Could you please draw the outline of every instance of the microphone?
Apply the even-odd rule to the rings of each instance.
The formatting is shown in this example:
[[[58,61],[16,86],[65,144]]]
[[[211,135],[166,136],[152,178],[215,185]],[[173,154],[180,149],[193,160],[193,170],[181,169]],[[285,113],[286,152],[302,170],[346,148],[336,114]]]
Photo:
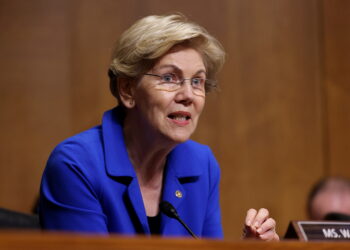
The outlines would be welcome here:
[[[193,238],[198,239],[198,238],[191,230],[181,219],[176,210],[171,203],[170,203],[166,201],[162,201],[159,206],[160,210],[166,215],[171,218],[173,218],[180,222]]]

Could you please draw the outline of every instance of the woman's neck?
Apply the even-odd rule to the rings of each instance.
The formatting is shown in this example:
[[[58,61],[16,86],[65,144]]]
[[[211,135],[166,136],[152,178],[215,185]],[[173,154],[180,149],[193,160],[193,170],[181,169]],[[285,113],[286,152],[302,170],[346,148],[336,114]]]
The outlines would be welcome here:
[[[159,185],[160,178],[162,178],[166,162],[167,157],[171,150],[175,147],[175,143],[168,142],[159,136],[155,136],[151,133],[148,133],[141,129],[139,123],[131,119],[130,120],[127,115],[124,121],[124,134],[125,142],[129,156],[137,175],[139,182],[141,186],[146,185]]]

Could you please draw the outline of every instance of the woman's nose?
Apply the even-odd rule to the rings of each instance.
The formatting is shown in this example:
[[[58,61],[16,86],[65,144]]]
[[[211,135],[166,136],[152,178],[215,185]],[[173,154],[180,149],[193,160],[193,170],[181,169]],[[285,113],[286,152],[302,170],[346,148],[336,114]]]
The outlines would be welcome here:
[[[188,105],[192,103],[193,102],[194,94],[193,89],[191,83],[191,79],[184,79],[177,93],[176,97],[176,101],[180,103],[185,103],[183,104]]]

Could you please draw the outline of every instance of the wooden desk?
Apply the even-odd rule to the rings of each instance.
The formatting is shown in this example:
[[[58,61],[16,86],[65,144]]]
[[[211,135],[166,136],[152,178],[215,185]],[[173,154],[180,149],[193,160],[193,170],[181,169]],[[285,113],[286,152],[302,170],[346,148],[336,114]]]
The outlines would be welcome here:
[[[141,237],[123,237],[115,235],[109,236],[99,236],[58,233],[0,231],[0,249],[3,250],[90,250],[105,250],[109,249],[118,250],[160,250],[162,249],[171,250],[232,250],[236,249],[243,250],[323,250],[334,249],[341,250],[350,249],[350,242],[316,242],[310,243],[293,241],[273,242],[272,243],[252,241],[240,241],[236,242],[207,240],[181,239],[168,239],[152,237],[153,238]]]

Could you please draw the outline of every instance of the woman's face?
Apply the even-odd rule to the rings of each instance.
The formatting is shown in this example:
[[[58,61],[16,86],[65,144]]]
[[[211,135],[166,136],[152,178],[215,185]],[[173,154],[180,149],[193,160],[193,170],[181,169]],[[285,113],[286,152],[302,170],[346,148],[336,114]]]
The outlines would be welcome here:
[[[186,141],[195,130],[201,113],[205,103],[205,91],[203,83],[200,79],[206,79],[206,69],[203,62],[202,57],[195,49],[178,46],[176,46],[159,59],[152,69],[147,74],[142,76],[134,92],[134,99],[135,103],[134,110],[137,117],[137,122],[151,135],[153,139],[160,138],[178,143]],[[178,84],[170,83],[177,79],[191,79]]]

